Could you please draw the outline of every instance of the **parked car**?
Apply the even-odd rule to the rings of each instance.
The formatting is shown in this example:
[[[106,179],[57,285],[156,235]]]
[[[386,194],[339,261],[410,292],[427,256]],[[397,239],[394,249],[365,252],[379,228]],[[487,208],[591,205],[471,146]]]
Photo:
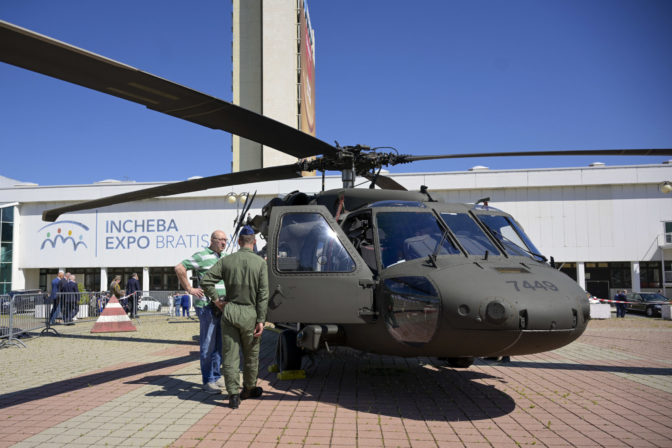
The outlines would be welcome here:
[[[161,309],[161,303],[157,300],[150,296],[146,296],[141,298],[138,304],[138,310],[142,311],[159,312]]]
[[[630,293],[626,294],[626,300],[633,303],[627,303],[627,311],[636,311],[645,313],[649,318],[656,315],[660,316],[661,314],[662,305],[666,304],[670,304],[670,299],[657,293],[646,293],[643,292],[639,293]]]

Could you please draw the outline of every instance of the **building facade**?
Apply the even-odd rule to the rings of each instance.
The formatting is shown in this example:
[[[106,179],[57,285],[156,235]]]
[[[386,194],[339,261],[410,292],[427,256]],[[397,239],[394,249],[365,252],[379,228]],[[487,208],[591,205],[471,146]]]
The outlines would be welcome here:
[[[315,136],[315,38],[306,0],[233,0],[232,42],[233,73],[232,78],[233,103]],[[258,143],[232,135],[232,172],[295,163],[295,157]]]
[[[247,197],[257,192],[249,211],[254,217],[269,200],[295,190],[314,194],[321,189],[321,178],[306,177],[292,180],[244,185],[236,188],[222,188],[158,199],[147,200],[62,215],[55,223],[43,222],[41,216],[44,210],[72,203],[154,186],[156,183],[110,182],[72,186],[42,186],[17,182],[4,178],[0,186],[0,223],[1,227],[0,284],[2,291],[39,288],[44,290],[60,268],[74,272],[87,290],[104,290],[114,275],[122,275],[124,283],[133,271],[139,273],[143,290],[175,290],[179,287],[172,267],[202,247],[208,245],[211,232],[217,229],[230,233]],[[661,185],[672,178],[672,164],[615,166],[519,170],[477,170],[464,172],[389,174],[393,179],[411,191],[427,185],[433,198],[440,201],[473,203],[488,196],[490,205],[512,214],[544,255],[553,257],[557,266],[598,297],[610,297],[615,289],[654,290],[672,288],[672,194],[661,192]],[[340,178],[327,176],[326,189],[342,187]]]

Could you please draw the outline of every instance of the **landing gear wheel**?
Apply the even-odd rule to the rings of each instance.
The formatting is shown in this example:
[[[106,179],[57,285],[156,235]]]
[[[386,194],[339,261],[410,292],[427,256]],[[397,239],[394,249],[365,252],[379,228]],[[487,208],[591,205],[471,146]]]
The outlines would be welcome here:
[[[451,358],[445,358],[449,366],[455,368],[467,368],[472,365],[474,361],[474,357],[455,357]]]
[[[284,330],[279,336],[276,349],[276,361],[280,371],[291,370],[299,370],[301,367],[302,350],[297,345],[297,332],[293,330]]]

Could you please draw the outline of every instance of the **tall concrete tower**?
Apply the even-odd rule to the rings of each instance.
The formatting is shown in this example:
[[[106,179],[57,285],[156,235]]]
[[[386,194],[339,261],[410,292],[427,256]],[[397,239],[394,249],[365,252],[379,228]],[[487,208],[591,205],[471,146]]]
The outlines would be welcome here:
[[[233,37],[232,41],[233,71],[233,103],[311,134],[315,136],[314,60],[314,33],[311,27],[306,0],[233,0]],[[232,171],[234,172],[292,163],[296,161],[295,157],[234,135],[232,143]]]

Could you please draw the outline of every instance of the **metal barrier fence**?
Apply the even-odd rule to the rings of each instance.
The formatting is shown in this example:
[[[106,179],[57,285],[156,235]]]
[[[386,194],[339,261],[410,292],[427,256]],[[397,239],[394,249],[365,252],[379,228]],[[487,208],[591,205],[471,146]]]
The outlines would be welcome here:
[[[0,346],[9,345],[17,345],[26,346],[18,338],[26,335],[26,333],[41,329],[45,327],[45,320],[39,316],[38,310],[45,305],[45,301],[46,295],[42,293],[30,293],[28,294],[14,294],[13,296],[7,295],[0,296]]]
[[[103,311],[110,299],[107,291],[98,292],[58,293],[56,301],[50,301],[51,303],[49,324],[54,325],[55,323],[70,324],[78,320],[97,319]],[[135,294],[116,298],[131,318],[140,318],[144,316],[166,316],[171,315],[173,300],[171,291],[139,291]]]
[[[78,321],[96,320],[104,310],[110,299],[108,292],[84,292],[76,293],[66,292],[56,294],[56,299],[51,299],[46,293],[37,293],[6,295],[0,295],[0,347],[11,344],[25,346],[18,338],[27,333],[42,329],[42,333],[49,332],[58,335],[57,331],[53,327],[57,325],[73,325]],[[174,316],[181,309],[182,301],[182,295],[174,297],[172,291],[139,291],[133,295],[119,298],[119,302],[131,318],[137,319],[154,316]],[[187,309],[193,307],[193,300],[189,297]],[[180,302],[176,303],[179,296]]]

